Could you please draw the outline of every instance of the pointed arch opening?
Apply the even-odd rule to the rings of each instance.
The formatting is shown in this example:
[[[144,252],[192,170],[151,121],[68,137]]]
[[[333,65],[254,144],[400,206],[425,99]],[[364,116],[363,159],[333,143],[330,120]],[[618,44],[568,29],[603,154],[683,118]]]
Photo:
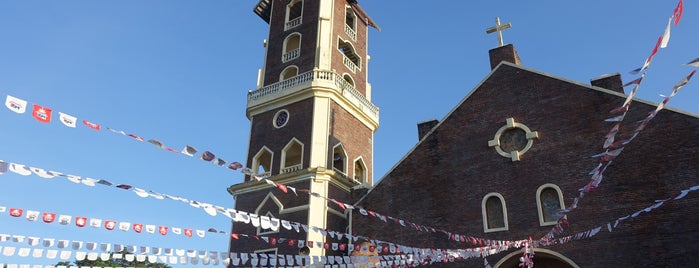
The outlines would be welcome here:
[[[282,62],[284,63],[290,61],[299,57],[300,56],[301,34],[296,32],[291,34],[284,39],[283,45]]]
[[[536,197],[540,226],[547,226],[556,224],[561,216],[560,211],[565,208],[565,206],[562,193],[559,187],[554,184],[548,183],[539,187],[536,193]]]
[[[254,156],[252,165],[254,173],[260,176],[271,176],[271,169],[272,165],[273,153],[270,149],[265,146]]]
[[[295,138],[294,138],[282,149],[282,153],[281,174],[288,173],[300,170],[302,169],[303,157],[304,144]]]
[[[293,65],[285,68],[280,74],[280,81],[281,81],[289,79],[298,75],[298,67]]]
[[[344,148],[342,144],[338,144],[333,147],[332,160],[332,168],[337,172],[339,172],[346,176],[347,172],[347,155]]]
[[[501,194],[497,193],[489,193],[483,198],[482,203],[482,208],[483,222],[484,232],[490,232],[503,231],[508,230],[507,210],[504,198]]]
[[[367,169],[362,158],[360,157],[354,161],[354,170],[353,178],[355,183],[359,184],[367,182]]]
[[[302,22],[303,0],[292,0],[287,6],[286,12],[285,31],[299,26]]]
[[[271,192],[267,194],[267,195],[256,209],[255,214],[267,217],[271,219],[279,219],[279,216],[284,207],[280,200]],[[279,227],[277,230],[267,229],[262,228],[262,223],[257,229],[257,234],[262,235],[275,233],[279,233]]]

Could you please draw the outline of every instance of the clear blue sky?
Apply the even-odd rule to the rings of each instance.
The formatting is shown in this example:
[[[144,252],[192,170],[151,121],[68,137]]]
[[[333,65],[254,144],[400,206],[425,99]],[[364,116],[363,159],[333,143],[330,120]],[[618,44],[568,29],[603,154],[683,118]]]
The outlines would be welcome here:
[[[216,0],[206,1],[160,0],[146,1],[62,1],[0,0],[0,96],[3,102],[8,94],[54,110],[54,121],[48,124],[38,123],[28,112],[22,115],[0,108],[0,160],[120,183],[232,208],[235,204],[225,188],[242,181],[242,174],[196,159],[159,150],[153,146],[104,130],[97,132],[80,125],[74,130],[57,122],[58,111],[149,139],[156,139],[180,151],[185,144],[210,151],[226,160],[245,162],[250,123],[245,116],[246,92],[255,88],[257,73],[263,62],[267,25],[252,12],[256,0],[232,1]],[[369,81],[373,86],[373,102],[380,107],[380,127],[375,136],[375,180],[379,179],[417,143],[417,122],[442,118],[489,73],[488,50],[496,46],[497,38],[484,32],[499,15],[503,23],[512,22],[512,28],[504,32],[504,42],[515,44],[524,66],[583,83],[601,75],[620,72],[625,82],[637,78],[627,72],[643,65],[678,1],[503,1],[482,1],[400,1],[359,1],[366,11],[383,29],[369,33]],[[12,207],[94,218],[197,229],[229,230],[230,222],[223,216],[212,217],[200,210],[175,201],[146,198],[110,187],[76,185],[63,178],[46,179],[9,173],[0,176],[4,191],[0,195],[0,206]],[[117,231],[31,222],[0,213],[0,233],[144,246],[227,251],[227,236],[208,233],[206,239]],[[670,46],[657,52],[638,97],[655,102],[692,69],[681,65],[699,56],[699,9],[687,0],[680,25],[672,28]],[[694,80],[668,106],[699,114],[699,89]],[[51,264],[57,261],[28,258],[8,258],[0,255],[0,262]],[[8,242],[0,246],[27,246]],[[419,219],[408,220],[427,224]]]

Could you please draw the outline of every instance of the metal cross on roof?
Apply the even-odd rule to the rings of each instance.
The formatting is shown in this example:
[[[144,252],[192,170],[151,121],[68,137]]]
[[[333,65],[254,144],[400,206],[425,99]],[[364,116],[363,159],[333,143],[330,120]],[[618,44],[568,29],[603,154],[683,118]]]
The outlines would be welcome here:
[[[496,17],[496,25],[487,29],[486,28],[486,33],[489,34],[497,31],[498,37],[499,46],[503,46],[504,44],[502,35],[502,31],[506,29],[511,28],[511,23],[501,24],[499,17]]]

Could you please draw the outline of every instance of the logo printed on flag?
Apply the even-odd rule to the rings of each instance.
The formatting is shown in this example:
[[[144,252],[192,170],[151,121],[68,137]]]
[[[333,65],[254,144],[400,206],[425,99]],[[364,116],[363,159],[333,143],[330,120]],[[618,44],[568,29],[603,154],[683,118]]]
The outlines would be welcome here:
[[[27,212],[26,219],[30,221],[36,221],[39,217],[39,211],[35,211],[29,210]]]
[[[40,122],[45,123],[49,123],[51,120],[51,116],[52,110],[48,108],[35,104],[33,104],[33,112],[32,114],[34,118]]]
[[[146,229],[146,232],[150,233],[154,233],[155,231],[155,225],[145,225]]]
[[[73,128],[76,128],[77,124],[77,118],[67,114],[60,112],[59,113],[59,118],[60,120],[65,126]]]
[[[12,97],[14,96],[7,95],[5,104],[7,108],[16,113],[22,114],[26,112],[27,102],[18,98]]]
[[[44,212],[42,218],[42,220],[46,223],[52,223],[55,219],[56,214],[54,213]]]
[[[143,224],[134,223],[133,226],[133,230],[138,233],[141,233],[143,229]]]
[[[93,218],[91,219],[90,220],[90,226],[96,228],[97,228],[101,227],[102,223],[102,221],[101,219]]]
[[[18,208],[10,208],[10,215],[14,217],[21,217],[23,213],[23,210]]]
[[[60,215],[58,220],[59,224],[63,225],[67,225],[70,224],[71,220],[72,217],[69,215]]]
[[[128,222],[119,222],[119,227],[118,225],[119,230],[124,231],[128,231],[130,228],[131,224]]]
[[[85,227],[87,223],[87,218],[85,217],[75,217],[75,220],[76,226],[81,227]]]
[[[163,235],[167,235],[168,229],[168,227],[166,226],[159,226],[159,228],[158,229],[160,234]]]
[[[112,230],[117,226],[116,221],[112,220],[106,220],[104,226],[106,227],[104,228],[108,230]]]

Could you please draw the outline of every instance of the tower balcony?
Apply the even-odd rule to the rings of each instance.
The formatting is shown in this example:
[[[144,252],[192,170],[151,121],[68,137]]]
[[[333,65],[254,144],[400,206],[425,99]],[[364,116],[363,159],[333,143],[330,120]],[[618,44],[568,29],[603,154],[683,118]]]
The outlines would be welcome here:
[[[331,92],[343,102],[350,104],[376,124],[378,124],[379,108],[364,96],[338,74],[332,71],[326,70],[312,70],[314,71],[305,72],[285,80],[274,83],[248,92],[247,110],[255,109],[259,107],[290,99],[308,92],[315,94],[322,92]]]

